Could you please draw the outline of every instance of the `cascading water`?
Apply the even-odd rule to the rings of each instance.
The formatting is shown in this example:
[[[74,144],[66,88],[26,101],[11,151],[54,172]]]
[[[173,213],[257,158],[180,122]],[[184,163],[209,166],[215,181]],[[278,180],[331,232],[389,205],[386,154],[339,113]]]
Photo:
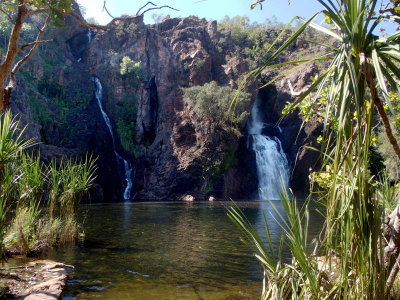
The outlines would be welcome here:
[[[283,151],[280,140],[274,136],[268,136],[263,133],[263,129],[269,125],[264,123],[260,114],[260,98],[258,98],[252,109],[248,126],[248,149],[251,145],[251,150],[255,153],[257,169],[259,195],[259,199],[278,200],[280,191],[288,187],[289,177],[289,165],[285,154]]]
[[[90,28],[88,28],[87,36],[88,38],[88,43],[90,43],[92,39],[92,32]]]
[[[95,84],[95,96],[100,110],[103,118],[109,130],[112,140],[113,148],[116,158],[118,164],[122,164],[124,168],[124,174],[126,183],[123,196],[126,201],[130,200],[131,196],[131,192],[133,184],[132,181],[132,167],[130,167],[129,162],[122,157],[116,150],[116,142],[111,122],[108,116],[104,110],[102,104],[103,94],[103,90],[102,85],[100,81],[97,77],[92,77]]]
[[[92,31],[89,27],[88,30],[86,34],[87,40],[88,45],[91,41],[92,39]],[[77,59],[77,62],[82,62],[82,57],[81,57]]]

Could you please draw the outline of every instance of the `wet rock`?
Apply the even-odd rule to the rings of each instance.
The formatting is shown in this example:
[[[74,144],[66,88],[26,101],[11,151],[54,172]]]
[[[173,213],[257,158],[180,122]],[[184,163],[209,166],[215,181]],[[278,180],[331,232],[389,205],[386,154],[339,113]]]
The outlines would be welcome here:
[[[191,195],[184,195],[184,196],[180,198],[180,200],[188,202],[192,202],[195,201],[195,197]]]
[[[48,260],[43,260],[41,261],[35,261],[26,266],[22,267],[12,268],[13,278],[9,277],[4,283],[8,290],[7,295],[11,297],[27,299],[28,300],[43,300],[60,299],[62,293],[66,286],[68,278],[68,272],[72,270],[72,266],[67,265]]]

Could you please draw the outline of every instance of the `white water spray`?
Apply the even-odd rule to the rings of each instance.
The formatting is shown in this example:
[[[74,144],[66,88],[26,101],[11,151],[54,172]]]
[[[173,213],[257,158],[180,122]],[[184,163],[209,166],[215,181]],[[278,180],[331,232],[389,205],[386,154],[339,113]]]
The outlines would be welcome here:
[[[251,147],[255,154],[256,158],[258,182],[259,194],[260,199],[279,200],[279,192],[288,187],[289,177],[289,165],[285,154],[283,151],[280,140],[275,137],[270,137],[262,133],[265,124],[262,120],[259,109],[259,100],[258,98],[252,109],[248,130],[249,139],[251,139]],[[248,140],[248,149],[250,146],[250,140]]]
[[[95,96],[104,121],[108,128],[112,139],[113,149],[118,163],[122,162],[124,169],[125,182],[126,182],[123,196],[125,201],[129,201],[131,197],[131,192],[133,184],[132,179],[132,168],[127,160],[126,160],[117,152],[116,147],[116,142],[111,122],[108,116],[104,110],[102,105],[103,93],[103,89],[100,80],[96,77],[92,77],[95,84],[96,89],[95,90]]]

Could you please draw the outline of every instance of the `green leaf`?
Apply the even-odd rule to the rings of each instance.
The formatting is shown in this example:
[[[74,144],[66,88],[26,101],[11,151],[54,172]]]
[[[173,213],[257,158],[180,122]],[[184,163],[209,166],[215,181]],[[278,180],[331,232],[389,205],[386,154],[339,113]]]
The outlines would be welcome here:
[[[372,60],[379,86],[386,101],[389,105],[390,106],[391,106],[389,96],[388,98],[388,93],[385,80],[384,81],[384,76],[381,69],[381,65],[379,61],[378,54],[376,49],[373,49],[372,54]],[[391,108],[392,112],[394,112],[393,108]]]
[[[311,27],[323,33],[333,37],[338,40],[341,41],[342,41],[342,38],[338,35],[332,31],[325,27],[320,25],[313,22],[309,22],[310,26]],[[301,18],[299,19],[305,22],[305,19]]]

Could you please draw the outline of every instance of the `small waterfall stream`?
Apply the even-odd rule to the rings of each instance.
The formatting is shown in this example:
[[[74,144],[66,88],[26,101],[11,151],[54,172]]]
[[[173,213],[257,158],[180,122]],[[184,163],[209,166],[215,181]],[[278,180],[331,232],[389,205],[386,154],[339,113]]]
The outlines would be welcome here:
[[[263,129],[269,125],[263,122],[260,112],[260,98],[258,98],[252,109],[248,126],[248,140],[247,147],[252,149],[255,154],[256,159],[259,196],[260,199],[279,200],[279,194],[281,190],[288,187],[289,177],[289,164],[285,154],[283,151],[280,140],[276,137],[266,135]]]
[[[92,35],[93,33],[91,29],[89,27],[88,30],[86,34],[87,40],[87,44],[89,44],[90,43],[92,39]],[[79,57],[77,60],[77,62],[82,62],[82,57]]]
[[[116,143],[115,137],[111,122],[108,116],[104,110],[102,102],[103,98],[103,89],[102,85],[100,81],[97,77],[92,77],[95,84],[95,96],[100,110],[103,118],[109,130],[112,140],[113,148],[116,158],[118,165],[122,163],[124,170],[125,182],[126,180],[124,192],[123,196],[125,201],[129,201],[131,197],[131,192],[133,184],[132,179],[132,168],[127,160],[126,160],[117,152]]]

